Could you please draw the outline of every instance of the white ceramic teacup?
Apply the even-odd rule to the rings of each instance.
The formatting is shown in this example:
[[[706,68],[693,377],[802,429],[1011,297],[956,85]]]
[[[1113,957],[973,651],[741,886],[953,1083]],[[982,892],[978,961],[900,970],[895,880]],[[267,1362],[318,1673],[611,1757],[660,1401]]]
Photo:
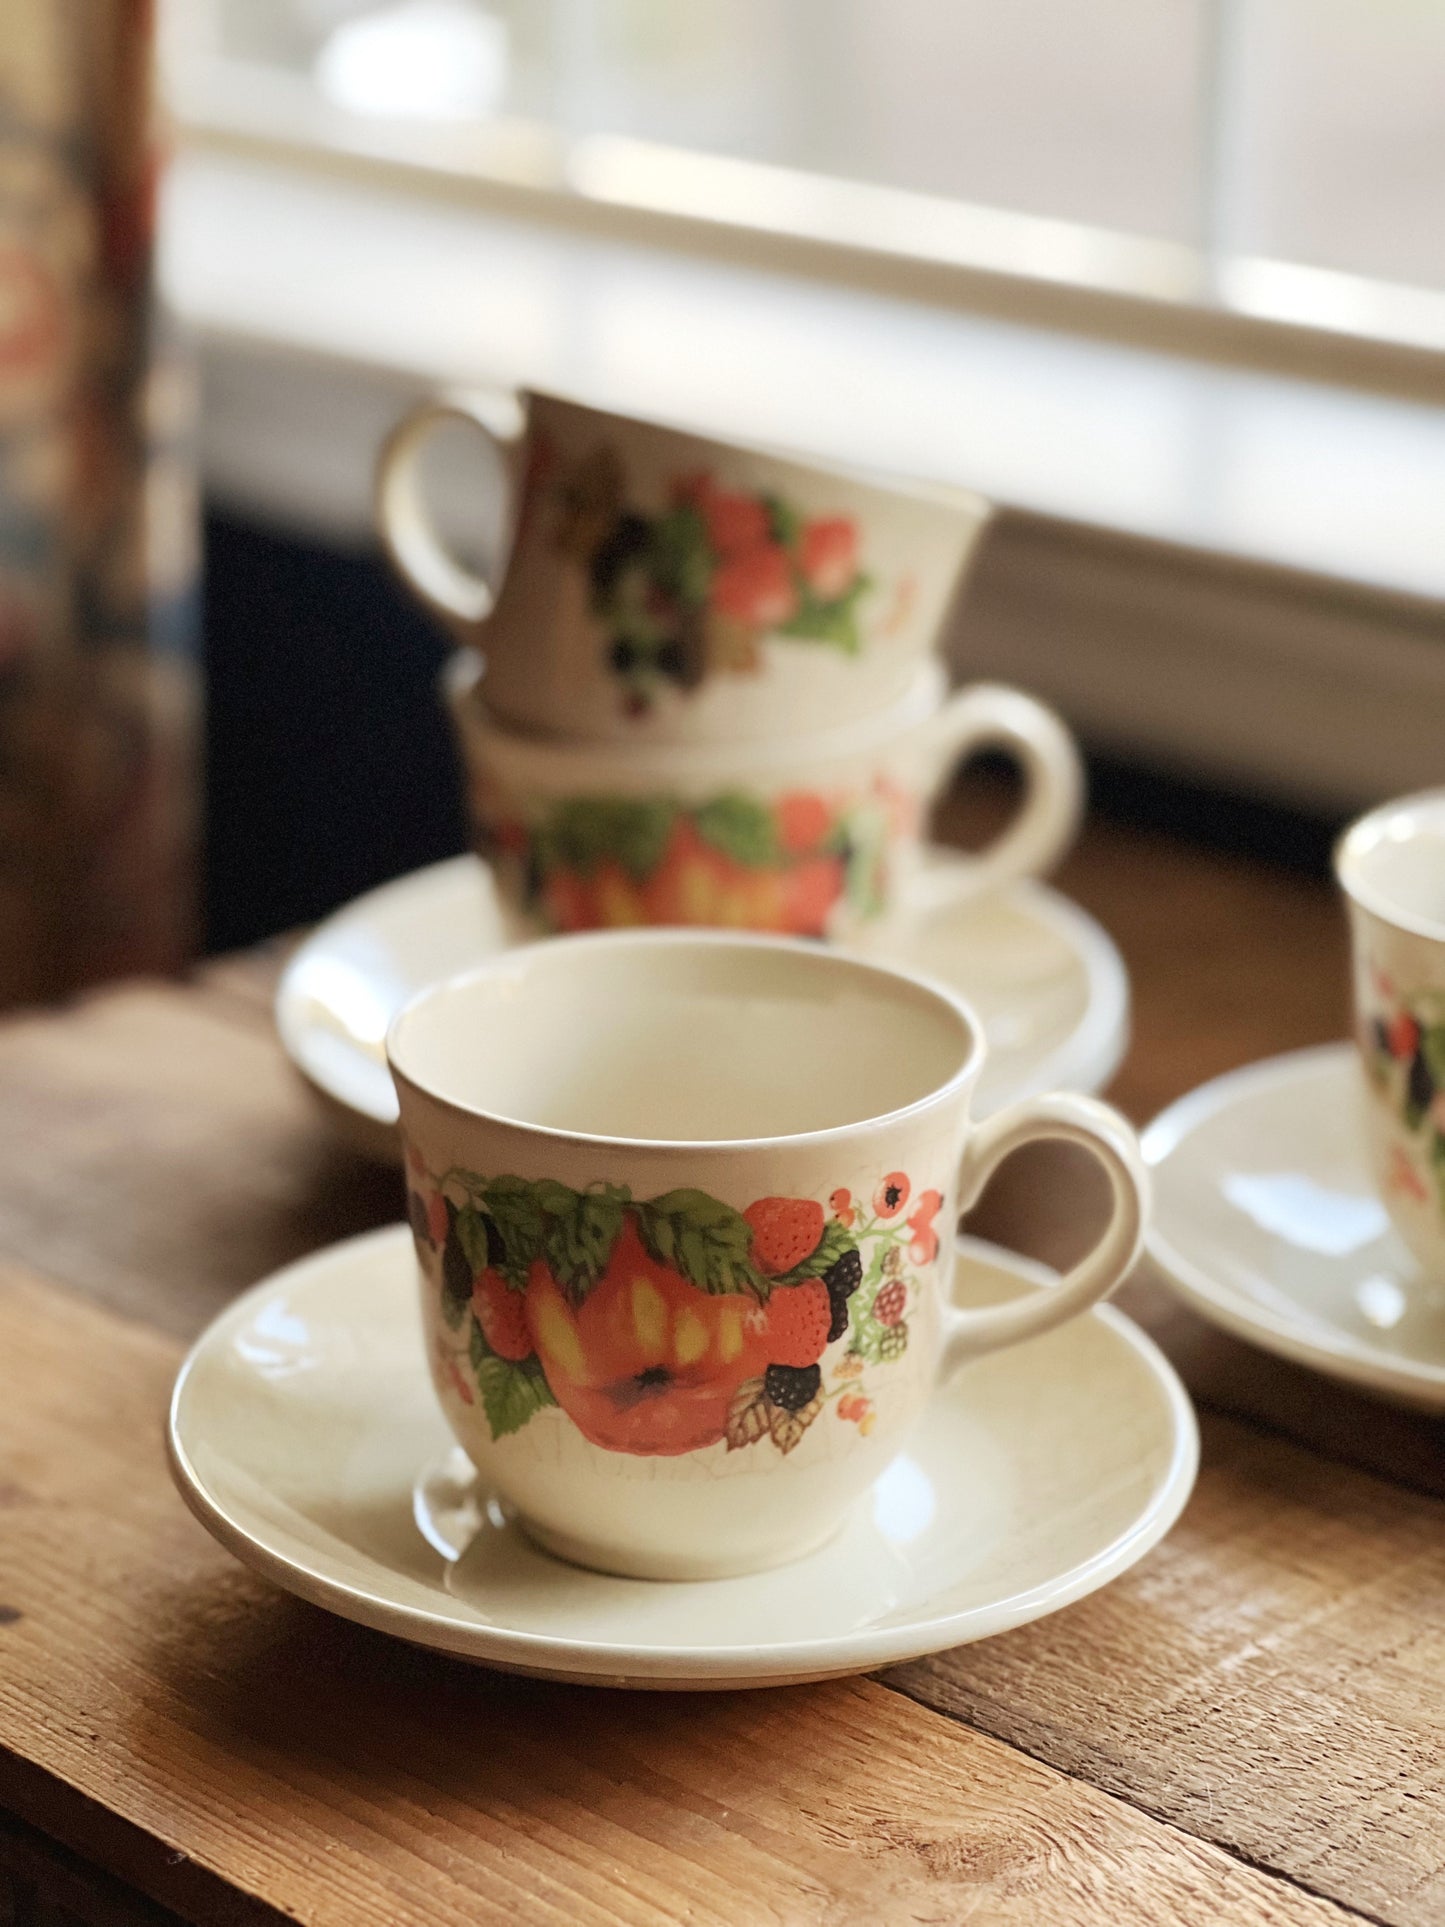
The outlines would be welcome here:
[[[966,884],[979,895],[1049,869],[1074,838],[1083,796],[1082,770],[1071,736],[1055,714],[1016,689],[982,684],[946,695],[941,668],[925,664],[902,700],[866,722],[789,741],[668,748],[564,744],[506,728],[483,699],[489,685],[474,657],[462,655],[444,679],[468,778],[470,809],[479,852],[493,865],[502,897],[523,928],[540,934],[645,924],[731,927],[850,941],[883,924],[899,907],[919,861],[928,808],[958,763],[975,749],[998,746],[1014,756],[1022,767],[1025,796],[1013,818],[972,861]]]
[[[926,980],[809,944],[716,933],[645,931],[564,938],[519,949],[419,996],[392,1024],[387,1050],[397,1088],[431,1373],[445,1413],[467,1453],[541,1544],[584,1565],[660,1579],[725,1576],[788,1561],[826,1541],[904,1442],[935,1388],[969,1359],[1062,1323],[1106,1295],[1138,1253],[1149,1184],[1129,1125],[1096,1100],[1060,1094],[1018,1104],[975,1126],[969,1103],[985,1055],[981,1029],[962,1001]],[[975,1312],[948,1304],[953,1227],[1007,1154],[1037,1138],[1075,1141],[1098,1157],[1113,1193],[1109,1224],[1094,1249],[1051,1293]],[[959,1479],[988,1478],[988,1467],[960,1463]]]
[[[747,742],[839,727],[900,699],[936,640],[990,510],[980,498],[882,485],[535,393],[506,405],[464,394],[429,402],[402,422],[388,441],[379,465],[377,519],[389,555],[419,598],[488,659],[488,703],[510,725],[585,742]],[[421,484],[419,461],[436,431],[456,422],[486,437],[509,483],[510,554],[497,582],[488,582],[457,559],[439,531]]]
[[[1445,789],[1394,800],[1367,814],[1347,831],[1336,850],[1336,874],[1347,899],[1351,923],[1357,1040],[1366,1076],[1365,1118],[1372,1159],[1383,1199],[1400,1233],[1435,1282],[1445,1281]]]

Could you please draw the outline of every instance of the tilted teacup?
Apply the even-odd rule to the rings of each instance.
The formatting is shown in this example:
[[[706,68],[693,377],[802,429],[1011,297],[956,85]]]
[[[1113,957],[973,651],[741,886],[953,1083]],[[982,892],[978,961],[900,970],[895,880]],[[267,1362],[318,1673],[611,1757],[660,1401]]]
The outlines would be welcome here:
[[[1365,1126],[1380,1193],[1400,1233],[1433,1280],[1445,1283],[1445,789],[1388,802],[1356,822],[1341,839],[1336,852],[1336,873],[1348,903],[1351,926],[1357,1040],[1365,1073]]]
[[[985,1052],[980,1026],[960,999],[923,979],[810,944],[717,933],[646,931],[569,937],[517,949],[418,997],[392,1024],[387,1051],[397,1086],[428,1352],[440,1404],[467,1453],[541,1545],[587,1566],[655,1578],[715,1577],[780,1564],[826,1541],[901,1446],[935,1388],[970,1358],[1062,1323],[1107,1294],[1135,1260],[1146,1210],[1147,1178],[1128,1124],[1096,1100],[1060,1094],[1018,1104],[975,1126],[968,1111]],[[954,1226],[1000,1161],[1022,1144],[1052,1137],[1084,1145],[1102,1164],[1113,1196],[1108,1226],[1094,1249],[1049,1293],[976,1312],[948,1304]],[[959,1478],[987,1478],[988,1468],[962,1463]]]
[[[677,747],[563,744],[504,727],[485,702],[488,681],[473,657],[463,656],[447,672],[447,692],[467,773],[471,814],[479,852],[493,864],[502,898],[524,927],[539,933],[646,924],[731,927],[851,941],[882,924],[898,909],[919,860],[928,808],[960,759],[986,745],[1015,755],[1024,773],[1024,799],[1012,820],[972,861],[966,884],[980,894],[1048,869],[1073,839],[1084,789],[1078,754],[1062,722],[1033,698],[999,685],[978,685],[946,696],[940,667],[924,665],[903,699],[869,721],[780,743]]]
[[[899,699],[935,644],[990,510],[980,498],[882,485],[535,393],[505,407],[468,395],[437,399],[410,415],[391,436],[379,463],[377,516],[381,535],[398,569],[420,599],[487,657],[489,705],[509,725],[581,741],[683,743],[773,740],[847,724]],[[435,432],[453,422],[481,432],[501,458],[513,534],[499,582],[489,583],[455,558],[439,532],[421,484],[419,460]]]

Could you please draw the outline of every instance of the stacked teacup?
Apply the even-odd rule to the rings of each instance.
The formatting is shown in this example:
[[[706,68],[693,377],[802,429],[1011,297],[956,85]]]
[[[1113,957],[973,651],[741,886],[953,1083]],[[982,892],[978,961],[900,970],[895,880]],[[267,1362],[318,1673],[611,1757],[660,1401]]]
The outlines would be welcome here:
[[[1020,691],[982,684],[951,693],[938,648],[989,511],[978,499],[894,488],[531,393],[508,416],[466,396],[428,403],[401,424],[382,453],[378,521],[403,577],[464,643],[445,680],[467,774],[476,841],[520,927],[535,934],[643,924],[720,926],[862,943],[894,926],[915,887],[929,806],[961,760],[984,746],[1005,749],[1023,768],[1025,798],[1010,824],[970,862],[966,887],[983,894],[1051,866],[1074,832],[1082,793],[1078,757],[1059,719]],[[499,454],[509,491],[507,560],[495,587],[460,561],[441,536],[420,483],[420,457],[435,430],[459,421],[484,434]]]

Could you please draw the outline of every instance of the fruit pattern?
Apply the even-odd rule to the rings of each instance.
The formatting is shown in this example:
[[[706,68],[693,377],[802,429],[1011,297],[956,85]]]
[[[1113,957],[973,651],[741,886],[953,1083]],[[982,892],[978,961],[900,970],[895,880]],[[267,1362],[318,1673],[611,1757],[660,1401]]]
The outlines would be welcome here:
[[[919,1285],[907,1266],[928,1266],[937,1255],[938,1191],[912,1198],[906,1173],[889,1173],[865,1207],[846,1190],[834,1191],[828,1212],[811,1198],[764,1197],[740,1212],[700,1191],[681,1189],[642,1201],[624,1187],[600,1183],[581,1193],[555,1181],[490,1178],[455,1169],[436,1180],[413,1150],[407,1160],[410,1217],[419,1252],[439,1271],[441,1324],[436,1369],[464,1404],[481,1404],[493,1441],[517,1432],[545,1407],[558,1405],[594,1445],[634,1455],[671,1456],[723,1443],[729,1452],[767,1441],[790,1453],[829,1403],[866,1437],[876,1422],[866,1374],[902,1358],[909,1342],[908,1310]],[[825,1383],[823,1355],[846,1335],[850,1342]]]
[[[1406,996],[1399,995],[1389,975],[1372,965],[1369,974],[1375,1013],[1363,1020],[1362,1049],[1373,1083],[1418,1143],[1438,1202],[1445,1210],[1445,990],[1422,991]],[[1404,1150],[1397,1148],[1385,1177],[1388,1187],[1423,1204],[1429,1202],[1432,1188]]]
[[[648,924],[719,926],[822,937],[840,904],[862,920],[880,915],[887,899],[889,851],[912,817],[907,798],[881,778],[868,793],[837,800],[798,790],[767,801],[739,792],[725,793],[696,806],[655,798],[580,797],[559,802],[530,824],[488,808],[485,796],[479,798],[479,820],[492,823],[483,854],[511,873],[524,906],[552,930],[565,931]]]
[[[777,496],[726,490],[705,472],[674,478],[663,511],[647,514],[628,504],[625,471],[616,450],[603,446],[553,476],[553,545],[585,569],[590,610],[604,630],[607,667],[619,682],[627,714],[646,715],[664,687],[690,693],[711,674],[755,672],[761,665],[760,642],[769,635],[826,645],[853,656],[862,650],[858,607],[872,585],[859,564],[857,526],[843,515],[807,519]]]

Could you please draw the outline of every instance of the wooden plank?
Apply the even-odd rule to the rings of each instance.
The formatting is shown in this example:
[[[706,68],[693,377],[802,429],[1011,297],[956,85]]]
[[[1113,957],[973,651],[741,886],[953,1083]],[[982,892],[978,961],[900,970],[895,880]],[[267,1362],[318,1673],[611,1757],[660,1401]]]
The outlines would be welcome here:
[[[353,1157],[319,1124],[309,1098],[266,1028],[234,1018],[181,986],[140,983],[102,994],[61,1012],[44,1012],[0,1027],[0,1250],[181,1335],[192,1333],[236,1291],[291,1257],[402,1213],[400,1177]]]
[[[1329,1927],[1349,1914],[872,1681],[713,1697],[611,1694],[506,1679],[406,1648],[283,1597],[228,1560],[184,1511],[162,1469],[158,1423],[178,1349],[168,1340],[10,1268],[0,1272],[0,1355],[6,1358],[4,1531],[0,1549],[0,1799],[80,1852],[104,1857],[119,1826],[139,1831],[152,1850],[128,1868],[154,1899],[197,1921],[282,1917],[323,1927],[465,1927],[480,1923],[826,1922],[830,1925],[958,1921],[1144,1927]],[[216,1885],[261,1913],[221,1911]]]
[[[1441,1681],[1445,1676],[1445,1508],[1222,1419],[1204,1426],[1205,1470],[1181,1524],[1154,1554],[1117,1585],[1032,1628],[892,1671],[887,1678],[928,1706],[948,1711],[1230,1850],[1396,1927],[1436,1927],[1445,1916],[1445,1778]]]

